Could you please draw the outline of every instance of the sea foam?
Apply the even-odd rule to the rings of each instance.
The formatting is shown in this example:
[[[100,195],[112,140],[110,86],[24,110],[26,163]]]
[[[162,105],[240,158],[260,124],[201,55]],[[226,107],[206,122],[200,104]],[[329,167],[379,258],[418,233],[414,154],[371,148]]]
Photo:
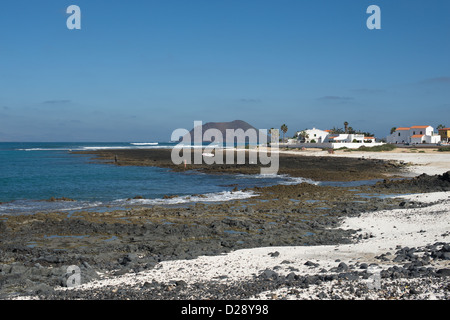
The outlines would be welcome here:
[[[154,145],[158,145],[158,143],[156,142],[153,142],[149,143],[130,143],[131,145],[140,146]]]
[[[252,191],[222,191],[224,192],[210,193],[200,195],[178,196],[166,199],[162,198],[152,199],[145,199],[117,200],[118,202],[122,202],[126,201],[128,204],[145,205],[170,205],[190,203],[201,202],[221,202],[226,201],[246,199],[257,196],[258,194]]]

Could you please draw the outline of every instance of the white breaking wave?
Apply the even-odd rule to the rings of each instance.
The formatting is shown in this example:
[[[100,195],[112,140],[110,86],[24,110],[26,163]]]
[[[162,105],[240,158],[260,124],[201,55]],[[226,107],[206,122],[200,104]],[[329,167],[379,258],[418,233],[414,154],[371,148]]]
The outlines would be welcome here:
[[[123,202],[125,201],[129,204],[161,205],[180,204],[196,202],[221,202],[226,201],[246,199],[257,196],[258,194],[252,191],[237,191],[233,192],[227,191],[223,191],[225,192],[212,193],[200,195],[182,196],[175,197],[167,199],[142,199],[120,200],[116,200],[119,202]]]
[[[248,178],[263,179],[267,179],[278,178],[278,179],[287,177],[286,175],[270,174],[250,174],[252,175],[244,174],[238,174],[235,176],[242,178]]]
[[[294,185],[303,183],[307,183],[317,185],[321,182],[319,182],[311,179],[300,177],[292,177],[288,175],[284,174],[256,174],[252,175],[238,174],[239,175],[235,175],[239,178],[244,178],[265,179],[279,179],[283,180],[278,183],[278,184],[285,185]]]
[[[18,200],[9,202],[0,205],[0,215],[7,214],[33,214],[37,212],[57,212],[77,210],[85,210],[91,208],[95,208],[100,206],[104,203],[98,201],[94,202],[84,201],[58,201],[52,202],[41,200]]]
[[[66,148],[29,148],[27,149],[15,149],[18,151],[65,151],[70,150],[72,149]]]
[[[71,148],[67,147],[61,148],[38,148],[18,149],[15,150],[19,151],[74,151],[93,150],[114,149],[130,149],[133,147],[125,147],[119,146],[111,147],[107,147],[97,146],[99,147],[93,146],[95,147],[75,147]]]
[[[82,151],[83,150],[93,151],[98,150],[116,150],[121,149],[125,150],[144,149],[171,149],[174,147],[170,146],[148,145],[144,145],[136,146],[138,145],[134,146],[117,146],[97,147],[83,147]]]
[[[315,185],[319,185],[320,182],[305,178],[299,177],[286,177],[287,181],[280,182],[281,185],[294,185],[303,183],[307,183]]]
[[[154,145],[158,145],[158,143],[156,142],[153,142],[149,143],[130,143],[130,144],[138,146]]]
[[[127,146],[105,146],[99,145],[95,146],[82,146],[84,145],[52,148],[39,147],[33,148],[28,148],[14,149],[20,151],[89,151],[102,150],[125,149],[136,149],[159,148],[173,148],[173,146],[159,146],[159,142],[154,142],[150,143],[132,143]]]
[[[206,148],[206,146],[198,145],[184,145],[178,144],[172,147],[175,149],[202,149]]]
[[[82,147],[83,150],[100,150],[117,149],[130,149],[133,147],[116,146],[97,146],[92,147]]]

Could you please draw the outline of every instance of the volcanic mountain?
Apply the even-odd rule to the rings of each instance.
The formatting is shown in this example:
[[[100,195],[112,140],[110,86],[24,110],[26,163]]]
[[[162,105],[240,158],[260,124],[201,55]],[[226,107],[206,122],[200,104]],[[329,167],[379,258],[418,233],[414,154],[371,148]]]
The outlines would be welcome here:
[[[246,122],[241,120],[235,120],[230,122],[210,122],[205,124],[201,126],[202,142],[225,142],[227,135],[227,130],[229,129],[233,130],[235,136],[234,141],[244,141],[249,142],[249,137],[256,137],[257,141],[250,141],[259,143],[260,138],[258,129]],[[189,141],[194,142],[194,133],[195,127],[186,135],[180,140]],[[221,135],[215,134],[211,131],[215,136],[211,138],[204,135],[207,130],[214,129],[220,131]],[[266,135],[266,141],[270,141]],[[241,130],[235,131],[242,128],[243,132]],[[190,134],[190,140],[188,139]]]

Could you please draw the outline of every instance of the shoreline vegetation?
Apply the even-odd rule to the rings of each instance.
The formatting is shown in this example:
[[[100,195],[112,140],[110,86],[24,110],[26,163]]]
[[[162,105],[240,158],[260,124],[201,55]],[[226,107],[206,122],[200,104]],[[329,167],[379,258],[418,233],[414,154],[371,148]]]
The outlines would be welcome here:
[[[350,149],[346,147],[340,148],[336,150],[345,150],[346,152],[357,151],[377,152],[390,151],[397,149],[398,148],[394,145],[390,144],[385,144],[383,145],[371,147],[366,146],[362,146],[356,149]]]
[[[86,211],[45,213],[0,217],[0,299],[11,299],[276,299],[449,299],[450,256],[449,233],[450,166],[444,154],[436,152],[423,155],[398,152],[346,153],[341,150],[332,155],[323,150],[285,151],[280,150],[280,173],[321,181],[352,181],[378,179],[378,183],[348,187],[337,187],[305,183],[246,189],[255,193],[256,197],[217,203],[196,203],[174,206],[135,207],[94,213]],[[160,149],[142,150],[106,150],[73,153],[91,154],[94,160],[114,165],[157,166],[182,171],[184,167],[171,164],[170,151]],[[217,174],[259,174],[259,165],[242,165],[193,165],[186,169]],[[68,289],[67,267],[74,265],[80,268],[82,285]],[[374,274],[381,278],[381,287],[371,289],[367,284]],[[236,185],[235,192],[245,190]],[[377,274],[371,267],[381,269]]]

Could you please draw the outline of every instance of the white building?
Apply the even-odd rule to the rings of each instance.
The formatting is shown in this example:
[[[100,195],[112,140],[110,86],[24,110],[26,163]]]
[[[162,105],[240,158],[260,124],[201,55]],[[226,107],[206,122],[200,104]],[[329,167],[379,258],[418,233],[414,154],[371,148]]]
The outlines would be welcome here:
[[[329,134],[329,131],[312,128],[314,129],[309,129],[297,132],[296,134],[299,140],[306,143],[321,143],[325,142],[326,139]],[[302,132],[304,132],[304,136],[302,136]]]
[[[329,130],[322,130],[314,128],[297,132],[296,134],[297,140],[291,139],[288,144],[292,147],[305,148],[313,148],[332,149],[345,147],[351,149],[356,149],[362,146],[376,146],[384,144],[382,143],[376,142],[374,137],[367,137],[362,134],[331,134]]]
[[[390,136],[388,136],[386,141],[389,143],[396,144],[401,143],[399,144],[409,143],[411,142],[410,133],[410,129],[412,128],[406,127],[400,127],[395,130]]]
[[[375,138],[373,137],[365,137],[364,135],[360,134],[341,134],[337,135],[331,135],[327,137],[326,142],[335,143],[370,143],[375,142]]]
[[[433,127],[429,126],[413,126],[411,127],[400,127],[395,130],[391,135],[387,137],[387,142],[395,144],[420,144],[424,143],[431,144],[435,144],[439,143],[441,139],[440,135],[434,133]]]

